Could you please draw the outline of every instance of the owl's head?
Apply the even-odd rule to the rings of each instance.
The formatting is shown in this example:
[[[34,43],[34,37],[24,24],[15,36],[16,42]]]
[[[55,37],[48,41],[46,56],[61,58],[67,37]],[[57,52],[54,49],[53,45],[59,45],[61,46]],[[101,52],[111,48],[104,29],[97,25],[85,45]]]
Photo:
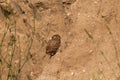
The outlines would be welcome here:
[[[60,35],[56,34],[52,36],[52,40],[60,40],[61,39]]]

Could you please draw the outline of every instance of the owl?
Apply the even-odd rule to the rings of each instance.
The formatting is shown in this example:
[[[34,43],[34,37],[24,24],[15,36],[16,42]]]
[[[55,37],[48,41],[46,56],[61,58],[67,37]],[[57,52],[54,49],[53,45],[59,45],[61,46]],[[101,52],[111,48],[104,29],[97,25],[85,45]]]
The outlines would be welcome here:
[[[50,55],[50,58],[55,55],[59,48],[61,44],[61,39],[60,35],[56,34],[52,36],[52,37],[48,42],[46,48],[46,54]]]

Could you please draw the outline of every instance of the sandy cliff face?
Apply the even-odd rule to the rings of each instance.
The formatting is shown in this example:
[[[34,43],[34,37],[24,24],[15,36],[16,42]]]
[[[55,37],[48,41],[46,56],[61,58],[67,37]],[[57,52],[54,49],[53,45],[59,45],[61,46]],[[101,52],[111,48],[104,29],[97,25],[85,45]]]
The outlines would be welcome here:
[[[19,78],[21,80],[77,80],[98,80],[96,79],[105,80],[115,80],[115,79],[119,80],[119,56],[120,32],[119,21],[120,23],[120,10],[119,8],[120,4],[119,0],[27,0],[13,0],[7,2],[11,6],[9,10],[9,8],[5,8],[6,4],[4,3],[0,3],[3,8],[9,12],[11,12],[6,16],[9,18],[8,22],[9,26],[7,34],[4,43],[3,47],[3,51],[5,51],[7,44],[11,38],[10,37],[15,34],[14,26],[16,29],[16,46],[17,46],[16,50],[16,54],[13,62],[19,62],[18,58],[20,55],[23,63],[25,59],[27,54],[26,50],[29,46],[32,39],[33,41],[29,53],[31,57],[29,61],[25,65],[23,68]],[[42,58],[46,55],[45,51],[45,47],[48,41],[53,34],[59,34],[61,37],[61,45],[56,55],[50,59],[47,55],[44,59]],[[1,21],[0,30],[0,35],[1,40],[3,35],[6,29],[5,22],[7,22],[5,14],[0,12]],[[9,55],[8,58],[9,60]]]

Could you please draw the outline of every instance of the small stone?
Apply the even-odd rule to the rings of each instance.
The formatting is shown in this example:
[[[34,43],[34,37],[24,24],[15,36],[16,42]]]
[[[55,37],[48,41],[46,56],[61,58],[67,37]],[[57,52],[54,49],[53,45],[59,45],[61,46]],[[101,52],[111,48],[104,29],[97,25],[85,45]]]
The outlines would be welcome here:
[[[86,72],[85,68],[84,70],[83,68],[82,72]]]
[[[74,74],[74,72],[71,72],[72,77]]]

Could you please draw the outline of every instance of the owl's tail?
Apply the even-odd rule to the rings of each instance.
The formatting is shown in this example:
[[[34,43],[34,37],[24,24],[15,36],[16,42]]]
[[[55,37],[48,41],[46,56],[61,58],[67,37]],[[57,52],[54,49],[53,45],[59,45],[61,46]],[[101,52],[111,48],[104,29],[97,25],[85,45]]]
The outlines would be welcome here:
[[[50,55],[49,59],[53,58],[52,57],[52,55]]]

